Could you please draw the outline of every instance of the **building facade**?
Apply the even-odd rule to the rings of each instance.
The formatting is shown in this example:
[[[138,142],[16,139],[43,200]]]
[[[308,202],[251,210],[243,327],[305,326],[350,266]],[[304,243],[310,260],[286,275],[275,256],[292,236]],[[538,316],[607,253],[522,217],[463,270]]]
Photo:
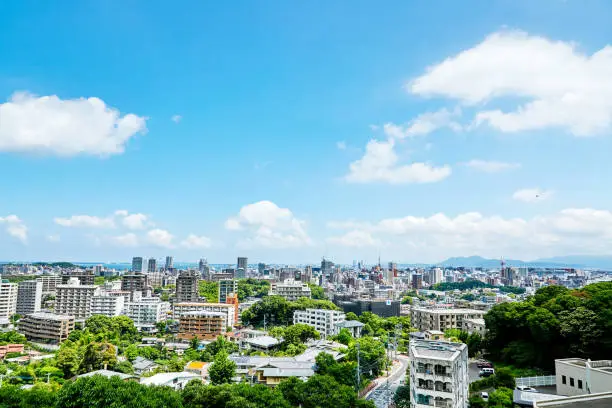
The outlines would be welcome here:
[[[110,317],[118,316],[123,314],[125,304],[125,300],[126,300],[124,296],[120,296],[105,294],[101,294],[99,295],[93,296],[91,306],[91,315],[102,315]]]
[[[149,287],[147,275],[142,273],[133,273],[122,276],[121,289],[123,291],[127,291],[131,292],[131,300],[134,300],[134,292],[140,292],[144,297]]]
[[[137,272],[143,272],[143,258],[141,257],[133,257],[132,262],[132,272],[136,273]]]
[[[411,324],[420,331],[435,330],[444,331],[450,329],[463,329],[465,319],[482,319],[485,313],[484,311],[472,309],[463,309],[459,308],[455,309],[445,308],[417,308],[411,309]]]
[[[157,260],[154,258],[149,258],[147,264],[147,272],[149,273],[156,272],[157,270]]]
[[[36,277],[36,280],[42,283],[42,289],[43,295],[56,295],[56,287],[58,284],[62,284],[62,277],[58,275],[44,275]]]
[[[237,293],[237,284],[236,280],[232,279],[224,279],[217,281],[219,282],[218,289],[218,299],[219,303],[227,303],[227,298],[229,294]]]
[[[185,313],[196,312],[210,312],[221,313],[225,316],[224,327],[232,327],[236,324],[235,317],[235,307],[233,304],[211,303],[187,302],[185,303],[178,303],[174,304],[174,318],[181,318]]]
[[[335,310],[315,309],[308,309],[301,311],[295,311],[293,317],[293,324],[305,324],[314,328],[320,333],[323,338],[326,338],[335,334],[337,324],[345,321],[345,315],[343,312]]]
[[[10,283],[6,280],[0,280],[0,320],[9,318],[16,313],[17,304],[18,286],[16,283]]]
[[[305,283],[293,280],[286,280],[282,282],[273,282],[269,291],[269,296],[280,296],[285,298],[286,300],[293,301],[297,300],[301,297],[311,298],[311,291],[309,286]]]
[[[31,314],[40,311],[42,302],[43,283],[36,280],[29,281],[25,281],[19,282],[18,286],[17,303],[16,312],[21,315]]]
[[[78,279],[73,277],[69,280],[67,284],[58,285],[55,306],[55,311],[59,314],[63,315],[74,316],[76,321],[82,321],[91,316],[91,305],[92,299],[96,293],[97,289],[96,285],[82,285]]]
[[[157,323],[167,320],[168,313],[170,309],[170,304],[161,300],[160,298],[152,297],[146,297],[135,301],[127,302],[124,308],[124,314],[134,321],[134,324],[139,331],[146,332],[155,332]]]
[[[442,408],[468,408],[468,389],[469,384],[468,367],[468,352],[466,344],[437,341],[420,340],[412,339],[409,346],[410,368],[410,398],[412,407],[417,408],[437,407]]]
[[[165,261],[165,270],[169,270],[173,268],[173,257],[171,256],[166,256]]]
[[[237,269],[242,269],[246,272],[248,268],[248,258],[246,257],[238,257],[237,260]]]
[[[73,316],[63,315],[41,312],[35,312],[21,319],[19,325],[19,330],[28,340],[33,341],[58,344],[67,339],[70,333],[74,328],[75,320]]]
[[[61,276],[62,280],[62,284],[67,284],[71,278],[77,278],[81,285],[93,285],[95,276],[93,269],[91,270],[71,270],[62,272]]]
[[[194,270],[190,270],[188,271],[182,271],[178,277],[176,281],[176,302],[180,303],[185,302],[197,302],[199,298],[198,288],[199,276],[198,272]]]
[[[187,312],[181,315],[179,322],[179,331],[178,338],[185,340],[190,340],[195,337],[201,340],[205,339],[208,340],[215,339],[226,331],[225,321],[226,317],[224,313],[219,312],[196,311],[198,312]]]
[[[576,358],[555,360],[556,390],[558,395],[573,396],[578,395],[599,393],[612,391],[612,360],[593,361]]]

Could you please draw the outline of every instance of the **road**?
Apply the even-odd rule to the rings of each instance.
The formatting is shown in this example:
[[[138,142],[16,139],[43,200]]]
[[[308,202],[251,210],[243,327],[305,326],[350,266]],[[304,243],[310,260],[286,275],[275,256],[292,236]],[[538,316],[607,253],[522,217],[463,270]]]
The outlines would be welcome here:
[[[387,408],[392,400],[395,393],[405,376],[406,371],[408,367],[409,361],[408,357],[403,355],[397,355],[397,363],[395,363],[389,376],[387,377],[379,377],[376,381],[377,385],[366,395],[366,399],[374,402],[377,408]]]

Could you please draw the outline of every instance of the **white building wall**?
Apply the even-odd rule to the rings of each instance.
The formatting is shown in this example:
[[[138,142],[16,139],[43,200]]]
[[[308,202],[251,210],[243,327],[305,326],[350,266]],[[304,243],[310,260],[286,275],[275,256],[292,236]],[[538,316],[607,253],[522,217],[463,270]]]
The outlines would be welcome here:
[[[18,285],[15,283],[4,282],[0,281],[0,319],[7,319],[16,313],[17,301]]]
[[[35,280],[30,281],[25,281],[19,282],[18,286],[17,303],[16,312],[21,315],[25,315],[37,312],[41,310],[43,283]]]
[[[320,309],[307,309],[303,311],[294,311],[293,321],[294,325],[299,323],[308,325],[315,328],[321,335],[324,338],[334,335],[335,331],[335,324],[345,321],[345,314],[340,311]]]
[[[125,303],[125,297],[121,296],[100,295],[92,297],[91,310],[92,315],[98,314],[103,315],[110,317],[114,317],[123,314]]]

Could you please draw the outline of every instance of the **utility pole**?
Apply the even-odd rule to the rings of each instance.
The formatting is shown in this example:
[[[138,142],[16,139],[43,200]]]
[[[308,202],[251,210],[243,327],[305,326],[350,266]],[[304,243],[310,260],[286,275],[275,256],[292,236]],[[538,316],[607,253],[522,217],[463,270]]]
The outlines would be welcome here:
[[[266,331],[266,314],[264,314],[264,331]]]

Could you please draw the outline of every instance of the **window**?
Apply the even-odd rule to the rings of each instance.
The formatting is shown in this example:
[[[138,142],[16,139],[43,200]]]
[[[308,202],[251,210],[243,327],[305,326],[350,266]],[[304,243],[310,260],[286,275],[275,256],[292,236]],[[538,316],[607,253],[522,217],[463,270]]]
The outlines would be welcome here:
[[[573,387],[575,386],[574,378],[570,377],[570,386]]]
[[[562,384],[567,384],[567,379],[565,375],[563,375],[562,378]]]
[[[578,387],[579,389],[583,389],[583,382],[582,380],[578,380]]]

